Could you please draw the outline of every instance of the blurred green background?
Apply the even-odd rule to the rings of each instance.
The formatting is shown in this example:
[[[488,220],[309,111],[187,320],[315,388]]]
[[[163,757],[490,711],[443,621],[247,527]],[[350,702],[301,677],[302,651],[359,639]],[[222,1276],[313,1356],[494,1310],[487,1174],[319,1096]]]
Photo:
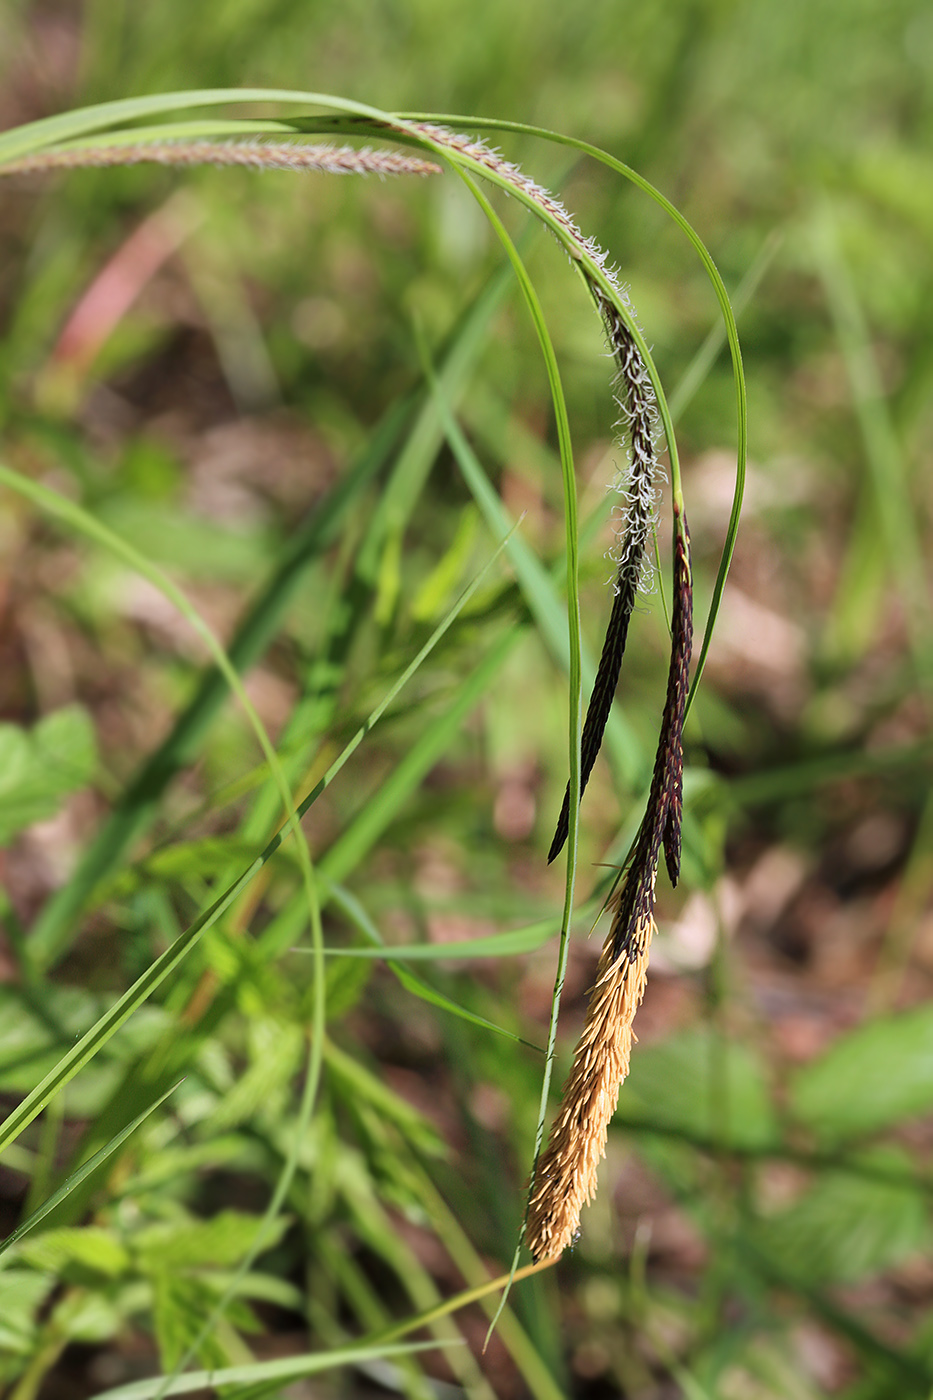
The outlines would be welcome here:
[[[248,647],[247,688],[303,797],[490,557],[501,536],[449,448],[422,385],[424,357],[443,370],[475,459],[553,582],[530,591],[500,557],[436,650],[304,822],[313,853],[344,892],[324,908],[327,945],[363,944],[367,918],[386,942],[440,944],[540,926],[525,955],[410,962],[402,983],[381,961],[329,957],[324,1083],[277,1226],[207,1341],[198,1334],[248,1249],[294,1141],[314,989],[295,856],[278,855],[187,960],[2,1158],[0,1200],[4,1234],[184,1074],[183,1087],[0,1264],[0,1375],[15,1399],[89,1395],[175,1365],[191,1343],[204,1366],[322,1351],[380,1331],[508,1268],[521,1218],[542,1075],[541,1053],[455,1014],[433,995],[540,1047],[545,1035],[564,877],[544,861],[566,776],[566,681],[560,651],[535,610],[561,596],[563,520],[552,410],[537,341],[494,238],[458,181],[140,168],[5,179],[0,188],[0,417],[3,462],[78,503],[176,580],[227,644],[266,606]],[[933,1109],[930,515],[933,443],[933,9],[916,1],[625,4],[357,3],[3,2],[0,8],[0,128],[117,97],[219,85],[321,90],[393,110],[472,114],[540,124],[603,146],[657,185],[692,220],[736,299],[751,405],[746,513],[706,679],[688,726],[684,881],[659,887],[659,930],[633,1064],[578,1246],[551,1273],[518,1285],[496,1340],[480,1354],[487,1319],[476,1304],[445,1325],[470,1347],[338,1368],[303,1384],[302,1395],[849,1397],[928,1396],[933,1386],[931,1231]],[[218,700],[184,733],[207,657],[152,586],[4,489],[0,494],[0,842],[4,881],[0,1090],[11,1109],[261,848],[280,820],[278,802],[241,711]],[[734,470],[734,392],[727,356],[696,360],[717,310],[696,256],[654,205],[607,170],[540,141],[503,135],[501,150],[561,198],[618,265],[675,404],[703,622],[728,518]],[[657,591],[635,617],[611,739],[582,806],[580,906],[560,1025],[558,1080],[578,1034],[599,946],[585,902],[624,852],[642,810],[663,694],[667,632]],[[527,255],[553,333],[570,406],[581,504],[583,633],[595,653],[608,615],[615,410],[598,323],[561,253],[508,202],[496,204]]]

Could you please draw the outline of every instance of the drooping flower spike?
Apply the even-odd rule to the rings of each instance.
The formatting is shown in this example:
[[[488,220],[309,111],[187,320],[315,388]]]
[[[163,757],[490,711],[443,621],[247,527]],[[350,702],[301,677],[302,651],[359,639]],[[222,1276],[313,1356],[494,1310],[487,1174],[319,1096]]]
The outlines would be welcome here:
[[[598,1163],[604,1154],[609,1123],[616,1107],[619,1090],[629,1070],[634,1018],[646,985],[649,948],[654,928],[655,881],[662,846],[670,879],[677,883],[680,865],[683,764],[682,736],[692,645],[692,591],[688,532],[685,517],[675,509],[674,580],[671,658],[665,704],[647,809],[627,868],[610,904],[613,917],[598,965],[586,1020],[547,1147],[536,1164],[526,1224],[526,1240],[536,1260],[557,1255],[576,1237],[581,1209],[595,1194]]]

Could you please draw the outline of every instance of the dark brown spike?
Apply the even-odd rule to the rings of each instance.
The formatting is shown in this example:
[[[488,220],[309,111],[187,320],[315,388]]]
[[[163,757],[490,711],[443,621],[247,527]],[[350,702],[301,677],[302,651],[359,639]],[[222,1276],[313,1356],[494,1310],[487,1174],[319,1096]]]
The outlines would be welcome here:
[[[689,666],[692,649],[692,586],[687,523],[675,508],[674,578],[671,655],[667,690],[647,807],[634,850],[614,925],[614,955],[618,957],[626,947],[630,932],[652,916],[656,870],[663,842],[668,873],[675,884],[679,874],[681,843],[683,761],[682,733],[689,680]]]
[[[535,1259],[558,1256],[576,1235],[581,1207],[595,1195],[598,1163],[604,1153],[609,1122],[615,1109],[619,1089],[628,1072],[633,1036],[632,1022],[644,991],[650,942],[654,926],[655,881],[662,842],[669,872],[675,880],[679,869],[683,761],[682,738],[692,645],[692,594],[688,530],[675,504],[674,584],[671,658],[665,702],[648,804],[630,862],[612,899],[613,919],[602,952],[582,1034],[547,1145],[537,1165],[529,1201],[526,1237]]]
[[[631,475],[628,493],[628,520],[615,582],[615,597],[581,737],[581,799],[600,749],[619,680],[631,615],[635,606],[654,509],[656,460],[654,448],[655,413],[653,392],[638,347],[616,308],[593,287],[595,300],[602,316],[610,349],[617,368],[617,401],[623,413],[630,444]],[[547,860],[552,863],[563,848],[569,829],[570,789],[568,783]]]
[[[683,755],[682,734],[687,697],[689,690],[689,673],[693,634],[692,617],[692,585],[689,532],[685,516],[681,516],[675,547],[671,664],[666,712],[670,727],[668,744],[667,783],[669,791],[667,815],[663,835],[666,867],[672,884],[676,885],[680,872],[683,799]]]
[[[627,569],[624,579],[619,581],[581,738],[581,760],[580,793],[581,799],[598,755],[618,683],[627,637],[629,622],[634,606],[637,587],[637,574]],[[548,863],[552,863],[562,849],[568,835],[570,791],[568,783],[555,832],[548,855]]]

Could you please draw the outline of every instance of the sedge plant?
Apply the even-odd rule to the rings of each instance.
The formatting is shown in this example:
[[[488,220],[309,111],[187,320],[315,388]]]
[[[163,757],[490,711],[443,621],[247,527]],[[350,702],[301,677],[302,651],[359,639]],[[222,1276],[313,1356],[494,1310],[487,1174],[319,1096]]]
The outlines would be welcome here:
[[[128,99],[55,116],[0,135],[0,176],[152,163],[168,167],[208,165],[462,181],[498,237],[538,339],[553,406],[564,501],[565,545],[560,571],[541,570],[501,508],[456,421],[456,402],[505,284],[500,277],[468,317],[441,364],[426,367],[424,396],[387,420],[352,470],[300,532],[226,649],[172,578],[89,510],[15,468],[0,463],[0,481],[42,515],[144,577],[198,633],[211,665],[165,742],[126,789],[65,885],[49,901],[19,946],[24,978],[38,980],[70,947],[99,890],[114,882],[151,824],[171,780],[189,761],[229,691],[237,697],[255,734],[272,787],[261,791],[252,852],[239,866],[221,860],[213,889],[192,921],[49,1069],[0,1126],[0,1149],[13,1150],[24,1131],[186,965],[194,949],[233,916],[246,928],[252,901],[275,861],[291,860],[301,894],[262,933],[263,956],[275,961],[310,927],[313,978],[299,1115],[261,1226],[237,1256],[235,1271],[180,1339],[162,1346],[165,1377],[112,1392],[126,1397],[181,1393],[205,1385],[204,1370],[181,1374],[206,1357],[212,1385],[272,1385],[326,1368],[406,1356],[418,1344],[399,1341],[406,1332],[431,1324],[437,1346],[452,1342],[444,1317],[500,1289],[451,1226],[449,1236],[471,1286],[451,1300],[434,1297],[424,1279],[411,1293],[417,1309],[405,1325],[391,1325],[370,1305],[371,1332],[354,1345],[335,1333],[332,1348],[283,1363],[253,1363],[218,1345],[239,1288],[260,1253],[277,1239],[320,1100],[322,1078],[356,1075],[327,1034],[327,962],[322,910],[337,909],[363,940],[362,957],[383,956],[407,991],[492,1032],[502,1029],[432,989],[397,951],[385,948],[379,929],[344,884],[488,687],[514,644],[514,631],[505,631],[478,664],[442,718],[421,735],[383,790],[383,799],[341,831],[321,856],[311,849],[300,823],[452,629],[458,627],[504,555],[510,560],[525,605],[564,660],[567,680],[567,784],[548,858],[566,860],[561,918],[479,941],[490,956],[536,947],[558,924],[560,937],[523,1236],[535,1262],[513,1278],[554,1262],[578,1233],[581,1208],[592,1199],[608,1128],[630,1061],[634,1017],[645,987],[660,855],[674,884],[680,872],[684,719],[702,672],[733,548],[744,479],[745,390],[735,321],[722,280],[698,236],[673,206],[625,164],[582,141],[516,123],[394,113],[312,92],[227,88]],[[308,756],[296,731],[277,751],[243,685],[242,674],[270,642],[303,569],[328,547],[348,509],[400,444],[414,482],[445,439],[498,540],[497,552],[461,593],[342,748],[302,792]],[[704,633],[693,670],[693,591],[687,514],[671,410],[643,331],[608,255],[583,233],[561,203],[476,133],[492,131],[534,137],[597,160],[659,204],[694,246],[715,291],[732,359],[736,395],[737,463],[734,504]],[[560,1000],[579,901],[577,894],[581,802],[610,723],[630,626],[652,562],[662,501],[671,512],[673,551],[668,682],[644,815],[608,896],[598,887],[582,907],[594,914],[606,906],[610,922],[584,1027],[549,1138],[545,1133]],[[603,648],[597,664],[589,662],[581,636],[577,499],[571,426],[553,337],[523,252],[492,201],[491,190],[507,194],[554,237],[586,291],[608,347],[620,416],[624,506]],[[12,1256],[51,1213],[77,1223],[88,1200],[91,1178],[174,1092],[188,1051],[164,1038],[147,1066],[145,1106],[122,1121],[118,1107],[93,1127],[71,1174],[2,1245]],[[536,1395],[553,1395],[553,1384],[517,1318],[507,1309],[499,1317],[500,1333]],[[276,118],[215,117],[214,108],[281,108]],[[185,1014],[219,989],[188,977]],[[279,829],[260,840],[274,801]],[[345,1276],[345,1286],[364,1296],[364,1280]],[[664,457],[670,491],[660,490]],[[462,1362],[464,1383],[480,1385]]]

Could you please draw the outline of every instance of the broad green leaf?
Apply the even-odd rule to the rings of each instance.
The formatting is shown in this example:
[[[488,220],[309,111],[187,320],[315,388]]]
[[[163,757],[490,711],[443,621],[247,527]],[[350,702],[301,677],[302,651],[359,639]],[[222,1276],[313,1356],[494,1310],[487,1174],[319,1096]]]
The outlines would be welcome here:
[[[631,1123],[649,1131],[654,1125],[662,1133],[704,1143],[764,1147],[776,1140],[776,1126],[763,1072],[758,1060],[748,1049],[707,1030],[694,1029],[671,1037],[660,1044],[636,1048],[632,1055],[630,1076],[622,1087],[615,1122],[621,1126]]]
[[[887,1268],[913,1253],[929,1247],[930,1235],[926,1204],[920,1191],[907,1185],[891,1184],[860,1175],[834,1171],[825,1174],[792,1206],[764,1222],[754,1232],[755,1242],[790,1277],[802,1276],[814,1283],[853,1281]],[[872,1165],[889,1165],[902,1170],[910,1164],[903,1153],[890,1151],[871,1154]]]
[[[209,1367],[216,1367],[246,1359],[250,1354],[228,1326],[219,1326],[204,1334],[204,1326],[217,1302],[218,1290],[208,1282],[187,1274],[179,1274],[166,1267],[155,1274],[153,1292],[153,1317],[162,1365],[167,1370],[176,1367],[192,1346],[200,1362]],[[255,1325],[251,1310],[246,1308],[247,1324],[251,1331]],[[245,1304],[239,1303],[238,1311],[242,1314]],[[242,1315],[236,1320],[242,1324]]]
[[[115,1231],[103,1227],[83,1226],[52,1230],[21,1245],[19,1250],[20,1256],[39,1269],[54,1273],[57,1277],[66,1278],[77,1270],[80,1275],[96,1274],[108,1279],[117,1277],[126,1271],[131,1263],[129,1253]]]
[[[796,1118],[826,1139],[859,1137],[933,1109],[933,1006],[927,1004],[891,1017],[876,1020],[839,1039],[823,1057],[799,1070],[790,1088],[789,1107]]]
[[[56,1285],[56,1275],[11,1267],[0,1272],[0,1353],[30,1355],[35,1343],[35,1320],[38,1309]]]
[[[101,1010],[100,998],[80,988],[49,986],[44,990],[42,1007],[29,1005],[17,986],[0,986],[0,1022],[4,1026],[0,1049],[0,1088],[13,1091],[25,1091],[55,1063],[62,1051]]]
[[[24,1094],[54,1066],[61,1054],[93,1019],[101,1014],[104,999],[80,988],[50,984],[43,988],[41,1007],[24,1000],[20,989],[12,985],[0,987],[0,1023],[4,1027],[0,1048],[0,1089]],[[150,1045],[166,1027],[166,1015],[160,1007],[148,1007],[107,1054],[108,1061],[133,1057]]]
[[[258,1223],[257,1217],[228,1209],[204,1221],[192,1218],[147,1227],[136,1236],[134,1244],[142,1267],[148,1271],[181,1270],[208,1267],[228,1268],[237,1265],[255,1241]],[[264,1248],[272,1248],[280,1240],[289,1222],[280,1218],[270,1225],[264,1239]]]
[[[97,1286],[86,1289],[69,1290],[54,1311],[53,1324],[56,1333],[78,1343],[89,1345],[99,1344],[111,1340],[122,1327],[125,1320],[117,1306]]]
[[[248,1028],[250,1061],[249,1067],[223,1097],[210,1118],[212,1130],[225,1131],[244,1122],[264,1108],[281,1108],[281,1095],[297,1072],[302,1060],[304,1037],[300,1027],[270,1020],[253,1019]]]
[[[20,831],[35,822],[48,818],[58,811],[67,795],[87,785],[93,776],[97,762],[94,730],[87,712],[78,706],[70,706],[51,713],[28,731],[15,724],[0,724],[0,844],[4,844]]]

